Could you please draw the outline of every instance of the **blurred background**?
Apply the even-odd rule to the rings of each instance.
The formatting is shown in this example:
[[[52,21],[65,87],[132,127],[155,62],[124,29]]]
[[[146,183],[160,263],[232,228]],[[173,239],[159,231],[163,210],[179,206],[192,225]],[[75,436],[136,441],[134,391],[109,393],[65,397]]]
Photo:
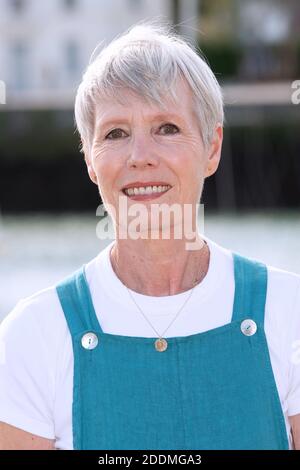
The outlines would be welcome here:
[[[88,178],[82,155],[79,151],[79,138],[75,130],[73,109],[75,93],[92,52],[100,41],[108,42],[137,21],[162,16],[172,21],[179,32],[199,47],[224,89],[226,120],[221,164],[216,174],[206,181],[202,201],[205,207],[204,234],[225,247],[284,269],[300,273],[300,104],[292,99],[296,79],[300,81],[300,0],[42,0],[0,0],[0,320],[10,311],[18,300],[52,284],[95,256],[110,240],[98,240],[95,227],[99,221],[96,211],[100,201],[97,188]]]

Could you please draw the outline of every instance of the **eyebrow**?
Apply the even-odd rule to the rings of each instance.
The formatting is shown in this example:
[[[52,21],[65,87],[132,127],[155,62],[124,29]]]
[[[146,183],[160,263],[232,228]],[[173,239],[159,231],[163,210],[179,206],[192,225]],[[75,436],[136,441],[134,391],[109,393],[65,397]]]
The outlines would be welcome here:
[[[124,124],[128,122],[127,118],[115,116],[114,118],[113,116],[109,118],[101,120],[101,118],[96,121],[96,128],[99,129],[102,127],[107,127],[114,124]],[[161,120],[173,120],[173,119],[182,121],[182,120],[181,116],[175,113],[165,112],[161,112],[150,116],[150,121]]]

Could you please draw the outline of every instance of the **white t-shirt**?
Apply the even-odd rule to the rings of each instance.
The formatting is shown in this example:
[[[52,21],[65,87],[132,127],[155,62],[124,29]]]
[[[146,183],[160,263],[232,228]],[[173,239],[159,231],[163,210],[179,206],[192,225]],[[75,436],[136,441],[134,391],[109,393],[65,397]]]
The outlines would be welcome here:
[[[72,425],[73,371],[73,352],[70,334],[54,285],[27,298],[21,300],[3,321],[0,327],[0,420],[39,436],[56,440],[56,448],[73,450]],[[296,355],[295,344],[299,351],[300,330],[300,275],[268,266],[268,285],[265,314],[265,329],[274,374],[284,414],[291,447],[290,427],[287,416],[300,413],[300,361],[291,360]],[[202,282],[195,287],[193,294],[176,320],[166,333],[165,337],[190,335],[218,327],[230,322],[233,308],[234,288],[233,253],[204,236],[210,248],[210,260],[208,272]],[[104,332],[119,335],[153,337],[155,333],[136,307],[125,287],[113,271],[110,261],[109,252],[114,243],[113,241],[87,264],[87,278],[98,320]],[[183,303],[190,291],[170,296],[154,297],[131,292],[138,304],[158,331],[163,332],[171,322],[179,305]]]

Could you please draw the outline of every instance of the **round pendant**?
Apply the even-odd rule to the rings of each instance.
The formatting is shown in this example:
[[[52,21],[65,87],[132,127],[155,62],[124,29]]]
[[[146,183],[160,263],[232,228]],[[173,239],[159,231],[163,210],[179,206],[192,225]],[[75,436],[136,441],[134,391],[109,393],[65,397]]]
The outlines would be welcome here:
[[[162,352],[166,350],[168,345],[167,341],[165,339],[161,338],[155,341],[155,347],[157,351]]]

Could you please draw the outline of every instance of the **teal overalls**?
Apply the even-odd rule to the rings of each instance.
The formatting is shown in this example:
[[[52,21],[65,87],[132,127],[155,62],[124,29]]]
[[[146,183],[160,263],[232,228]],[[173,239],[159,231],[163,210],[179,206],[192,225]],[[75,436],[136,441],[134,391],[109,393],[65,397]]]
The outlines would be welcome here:
[[[192,335],[167,338],[168,346],[164,352],[157,351],[154,346],[155,338],[137,337],[109,334],[102,331],[95,312],[85,274],[84,266],[58,284],[56,288],[72,338],[74,361],[72,420],[74,449],[115,450],[148,450],[263,449],[289,449],[284,418],[270,360],[264,329],[264,316],[267,282],[267,268],[265,264],[233,253],[235,284],[234,304],[231,322],[220,327]]]

